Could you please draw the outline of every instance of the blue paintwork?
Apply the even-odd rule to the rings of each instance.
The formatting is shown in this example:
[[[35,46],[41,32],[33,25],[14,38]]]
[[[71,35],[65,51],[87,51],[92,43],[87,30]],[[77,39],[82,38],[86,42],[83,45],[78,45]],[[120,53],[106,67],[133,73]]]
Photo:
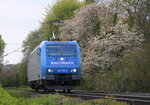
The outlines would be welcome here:
[[[46,79],[46,75],[51,74],[81,74],[81,65],[80,52],[80,48],[77,42],[75,41],[61,42],[63,41],[43,41],[39,46],[39,47],[41,50],[40,59],[41,65],[39,66],[41,66],[40,70],[41,68],[41,73],[40,75],[41,79]],[[70,45],[75,45],[77,48],[77,56],[52,56],[50,57],[46,55],[46,46],[49,45],[67,45],[65,44]],[[71,72],[71,69],[77,69],[77,72],[75,73]],[[49,74],[48,69],[51,69],[55,71],[51,73],[50,72]],[[60,60],[62,58],[65,60]]]

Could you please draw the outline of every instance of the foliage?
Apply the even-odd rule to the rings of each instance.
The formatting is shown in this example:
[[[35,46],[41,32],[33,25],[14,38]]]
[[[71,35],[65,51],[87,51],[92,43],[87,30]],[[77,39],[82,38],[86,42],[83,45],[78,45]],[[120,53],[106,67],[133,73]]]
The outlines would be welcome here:
[[[83,66],[87,68],[84,69],[88,70],[88,68],[98,67],[99,68],[99,72],[103,73],[105,72],[109,72],[112,68],[112,70],[114,69],[118,70],[123,68],[118,67],[122,59],[123,58],[130,52],[139,46],[142,41],[143,41],[142,36],[137,33],[129,31],[128,28],[128,26],[121,23],[117,23],[111,30],[111,27],[107,26],[107,30],[104,30],[106,31],[101,31],[100,35],[96,37],[90,39],[88,43],[86,44],[88,45],[87,52],[85,53],[87,57],[85,57],[85,61]],[[113,33],[106,33],[108,29],[109,31],[113,31]],[[89,66],[84,66],[87,65]],[[103,71],[100,71],[101,70]]]
[[[40,43],[43,39],[42,40],[42,35],[40,31],[39,30],[35,30],[34,32],[33,30],[23,42],[23,46],[24,50],[23,48],[24,57],[27,58],[28,58],[29,55],[34,49],[39,43],[40,45]]]
[[[3,40],[1,34],[0,37],[0,57],[4,51],[5,45],[4,41]]]
[[[134,28],[138,30],[142,33],[143,33],[145,41],[144,42],[141,51],[135,51],[131,53],[125,58],[124,59],[124,65],[125,71],[122,73],[126,74],[123,76],[125,82],[124,85],[128,85],[126,87],[128,91],[138,91],[149,92],[150,90],[150,89],[146,88],[149,87],[148,82],[150,81],[149,77],[146,76],[149,75],[150,55],[149,57],[150,49],[150,35],[149,27],[150,19],[150,10],[149,12],[150,7],[150,5],[149,7],[150,1],[148,0],[112,0],[114,1],[110,3],[112,4],[109,6],[115,10],[116,10],[117,15],[121,17],[124,21],[126,23],[130,26],[130,29]]]
[[[47,13],[50,15],[52,15],[52,17],[50,16],[53,20],[64,20],[69,18],[73,16],[74,15],[74,11],[81,7],[81,2],[80,4],[79,0],[57,0],[56,4],[51,8],[51,13]]]
[[[78,40],[82,50],[82,64],[84,75],[84,79],[88,81],[89,85],[89,88],[94,89],[100,89],[104,90],[108,89],[118,89],[120,88],[112,85],[114,85],[116,81],[111,81],[113,76],[119,71],[124,69],[123,65],[122,67],[122,62],[123,58],[127,56],[128,54],[136,49],[139,50],[140,48],[141,43],[144,41],[143,36],[140,32],[136,32],[136,30],[135,29],[129,30],[128,24],[124,24],[121,18],[119,18],[118,22],[114,24],[114,13],[116,12],[99,4],[91,4],[86,6],[86,8],[83,8],[78,11],[74,18],[67,20],[62,28],[61,38],[65,40]],[[123,83],[121,80],[118,84],[119,86],[119,83]],[[115,75],[114,80],[116,77]],[[104,80],[105,82],[101,81]]]
[[[41,25],[42,35],[43,33],[44,39],[50,39],[51,36],[52,38],[50,31],[49,27],[50,27],[48,23],[46,22],[49,22],[51,20],[65,20],[71,18],[73,15],[74,17],[74,11],[80,8],[83,4],[78,0],[57,0],[57,1],[52,7],[50,6],[48,7],[46,12],[46,16]],[[59,27],[55,27],[57,26],[56,24],[52,24],[52,32],[56,32],[55,33],[57,36],[60,32],[59,31]]]
[[[3,69],[0,74],[1,79],[0,77],[0,79],[1,85],[5,87],[12,86],[16,86],[17,88],[18,84],[18,76],[17,69],[17,65],[5,65]]]
[[[5,45],[5,44],[3,40],[1,34],[0,36],[0,73],[2,71],[3,65],[2,63],[3,59],[2,55],[4,51]]]
[[[85,0],[86,3],[92,3],[96,1],[97,0]]]
[[[145,35],[145,39],[148,40],[146,39],[150,40],[150,31],[148,27],[150,27],[150,8],[149,4],[150,6],[150,1],[148,0],[126,0],[123,2],[122,3],[127,12],[128,17],[129,16],[127,21],[130,26],[133,27],[137,28],[140,31]]]
[[[21,62],[17,67],[18,75],[18,84],[19,86],[23,86],[27,85],[27,62],[23,62],[22,60],[22,64]]]
[[[1,70],[0,77],[1,77],[0,80],[2,86],[5,87],[15,87],[27,85],[27,74],[26,72],[27,68],[26,63],[21,63],[19,64],[12,64],[6,65],[4,66],[2,72]]]
[[[124,84],[129,85],[128,88],[129,91],[148,92],[150,92],[149,88],[150,84],[149,85],[150,77],[149,79],[150,72],[149,70],[150,66],[150,62],[149,64],[150,60],[149,55],[150,51],[146,51],[145,49],[141,49],[143,50],[136,52],[132,53],[131,54],[124,58],[124,64],[125,68],[124,75],[124,79],[125,79],[127,83]]]

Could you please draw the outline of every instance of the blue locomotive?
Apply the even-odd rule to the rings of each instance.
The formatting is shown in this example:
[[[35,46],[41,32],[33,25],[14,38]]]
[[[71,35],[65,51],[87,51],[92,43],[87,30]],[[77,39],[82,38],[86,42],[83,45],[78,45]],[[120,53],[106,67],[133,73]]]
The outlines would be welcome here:
[[[56,89],[60,89],[64,91],[68,91],[69,92],[77,86],[80,85],[81,75],[81,67],[80,52],[80,48],[77,42],[75,41],[43,41],[40,45],[35,48],[35,49],[30,55],[28,62],[28,83],[33,89],[37,90],[42,89],[46,91],[53,91]]]

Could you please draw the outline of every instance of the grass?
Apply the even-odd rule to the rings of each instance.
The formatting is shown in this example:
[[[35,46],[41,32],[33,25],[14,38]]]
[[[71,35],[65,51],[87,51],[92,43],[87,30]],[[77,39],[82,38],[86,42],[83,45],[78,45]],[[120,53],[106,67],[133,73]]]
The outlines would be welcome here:
[[[12,97],[19,98],[26,98],[38,96],[38,93],[34,93],[26,91],[21,90],[7,89],[7,91]]]
[[[24,86],[12,87],[5,87],[5,89],[18,89],[16,88],[21,89],[31,89],[31,87],[26,85]]]
[[[128,104],[121,102],[119,102],[111,98],[103,99],[90,100],[86,101],[79,98],[72,98],[64,96],[57,94],[41,94],[35,93],[19,90],[7,89],[7,91],[1,88],[0,89],[0,105],[128,105]]]
[[[18,104],[17,101],[18,103],[17,99],[9,95],[4,89],[0,87],[0,105],[14,105]]]

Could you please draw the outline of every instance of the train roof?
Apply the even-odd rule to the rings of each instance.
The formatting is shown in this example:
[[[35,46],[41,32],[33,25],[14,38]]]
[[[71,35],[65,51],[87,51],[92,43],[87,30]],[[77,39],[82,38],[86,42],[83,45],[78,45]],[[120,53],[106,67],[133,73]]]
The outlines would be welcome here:
[[[77,41],[42,41],[40,45],[39,44],[40,47],[44,45],[44,44],[48,45],[46,44],[63,44],[61,45],[66,44],[78,44]]]

